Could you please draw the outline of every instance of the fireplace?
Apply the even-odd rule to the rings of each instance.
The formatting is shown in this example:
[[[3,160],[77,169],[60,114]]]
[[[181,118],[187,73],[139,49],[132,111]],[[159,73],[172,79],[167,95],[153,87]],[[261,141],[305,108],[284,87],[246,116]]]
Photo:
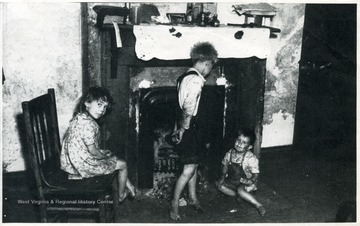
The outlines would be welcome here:
[[[139,154],[138,175],[139,187],[152,188],[156,180],[162,177],[173,177],[179,168],[179,159],[174,147],[170,142],[166,142],[165,137],[171,133],[175,122],[176,107],[177,101],[175,87],[157,87],[159,88],[140,89],[140,96],[139,111],[140,115],[139,122]]]
[[[153,188],[157,182],[171,178],[177,177],[182,166],[175,148],[167,138],[168,135],[171,135],[176,118],[177,98],[177,94],[175,86],[173,87],[160,87],[144,89],[140,89],[139,94],[140,98],[139,107],[139,142],[138,173],[138,184],[139,188]],[[199,107],[198,117],[200,116],[199,128],[201,128],[201,140],[203,148],[199,168],[208,170],[214,172],[214,176],[219,169],[222,152],[223,122],[224,115],[225,86],[205,86],[203,90],[202,101]],[[204,147],[209,144],[208,148]]]
[[[168,60],[156,58],[149,60],[143,60],[139,59],[135,50],[137,39],[134,35],[133,26],[120,25],[122,48],[116,48],[116,39],[113,26],[101,28],[101,41],[103,57],[101,59],[101,85],[107,87],[113,95],[116,104],[105,129],[112,134],[109,140],[103,139],[105,147],[114,151],[118,156],[126,159],[130,178],[138,188],[152,188],[158,177],[171,177],[176,175],[181,167],[177,154],[171,145],[163,142],[163,137],[170,132],[175,119],[176,93],[176,79],[192,64],[189,59],[178,59]],[[263,40],[259,45],[247,45],[243,57],[238,58],[237,53],[233,52],[234,56],[223,56],[220,60],[219,66],[214,69],[203,90],[202,99],[207,103],[201,106],[198,113],[203,127],[204,141],[211,140],[210,148],[204,151],[201,165],[209,171],[209,180],[214,180],[220,172],[221,158],[233,143],[233,137],[239,127],[246,126],[254,129],[258,139],[254,146],[254,153],[260,157],[266,67],[266,56],[256,56],[261,53],[268,43]],[[217,86],[216,79],[220,77],[224,77],[227,81],[226,86]],[[138,86],[143,80],[150,84],[147,88]],[[195,28],[200,32],[207,28]],[[243,32],[250,32],[253,30],[249,29]],[[152,56],[145,53],[146,57]]]

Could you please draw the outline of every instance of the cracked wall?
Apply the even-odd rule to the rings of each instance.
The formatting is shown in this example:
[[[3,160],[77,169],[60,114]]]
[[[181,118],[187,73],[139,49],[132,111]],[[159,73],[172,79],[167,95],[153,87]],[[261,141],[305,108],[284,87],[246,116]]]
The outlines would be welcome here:
[[[21,106],[21,102],[46,93],[48,88],[54,88],[57,100],[57,106],[60,134],[62,136],[72,115],[76,100],[81,93],[82,86],[80,20],[80,3],[19,3],[2,3],[3,33],[3,70],[5,78],[2,88],[2,107],[3,111],[2,126],[3,172],[20,171],[26,169],[26,138]]]
[[[293,140],[294,124],[299,71],[299,63],[301,55],[301,50],[305,8],[305,4],[271,4],[277,8],[277,14],[273,21],[273,26],[281,29],[281,31],[276,39],[271,39],[271,51],[270,55],[267,59],[267,68],[265,94],[264,114],[263,123],[263,134],[262,147],[267,147],[287,145],[291,145]]]

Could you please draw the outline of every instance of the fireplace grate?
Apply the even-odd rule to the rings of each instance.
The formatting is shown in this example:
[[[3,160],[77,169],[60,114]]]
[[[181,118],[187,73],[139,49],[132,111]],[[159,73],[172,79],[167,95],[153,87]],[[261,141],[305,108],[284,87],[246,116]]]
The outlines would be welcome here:
[[[157,162],[155,162],[154,167],[154,172],[169,173],[174,173],[178,171],[179,169],[179,159],[175,157],[159,157]]]

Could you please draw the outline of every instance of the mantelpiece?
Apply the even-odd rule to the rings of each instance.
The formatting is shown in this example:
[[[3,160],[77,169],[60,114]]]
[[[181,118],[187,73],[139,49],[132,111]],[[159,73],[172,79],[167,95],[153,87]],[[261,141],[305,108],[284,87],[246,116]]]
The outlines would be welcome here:
[[[229,26],[211,27],[178,26],[164,25],[135,25],[133,30],[136,40],[135,47],[137,58],[146,61],[156,58],[162,60],[174,60],[189,59],[191,47],[196,43],[206,41],[212,43],[217,50],[219,55],[218,57],[222,59],[231,58],[243,58],[256,57],[262,59],[267,58],[270,47],[269,35],[271,30],[263,28],[242,28]]]

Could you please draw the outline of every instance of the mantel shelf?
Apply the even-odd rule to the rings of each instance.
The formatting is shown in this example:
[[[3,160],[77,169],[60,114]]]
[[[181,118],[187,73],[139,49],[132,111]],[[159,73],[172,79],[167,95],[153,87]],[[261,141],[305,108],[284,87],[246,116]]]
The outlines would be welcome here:
[[[182,60],[190,58],[189,54],[193,45],[199,42],[211,42],[217,50],[219,58],[243,58],[256,57],[260,59],[266,59],[270,50],[270,40],[269,42],[270,30],[267,28],[246,28],[229,26],[215,27],[198,27],[180,26],[158,25],[133,25],[132,32],[135,38],[134,40],[135,52],[138,59],[146,61],[156,58],[160,60]],[[127,33],[132,30],[126,25],[119,26],[119,32],[115,31],[116,40],[121,40],[121,46],[117,42],[117,46],[123,47],[123,35],[128,36],[128,34],[123,34],[123,32]]]

